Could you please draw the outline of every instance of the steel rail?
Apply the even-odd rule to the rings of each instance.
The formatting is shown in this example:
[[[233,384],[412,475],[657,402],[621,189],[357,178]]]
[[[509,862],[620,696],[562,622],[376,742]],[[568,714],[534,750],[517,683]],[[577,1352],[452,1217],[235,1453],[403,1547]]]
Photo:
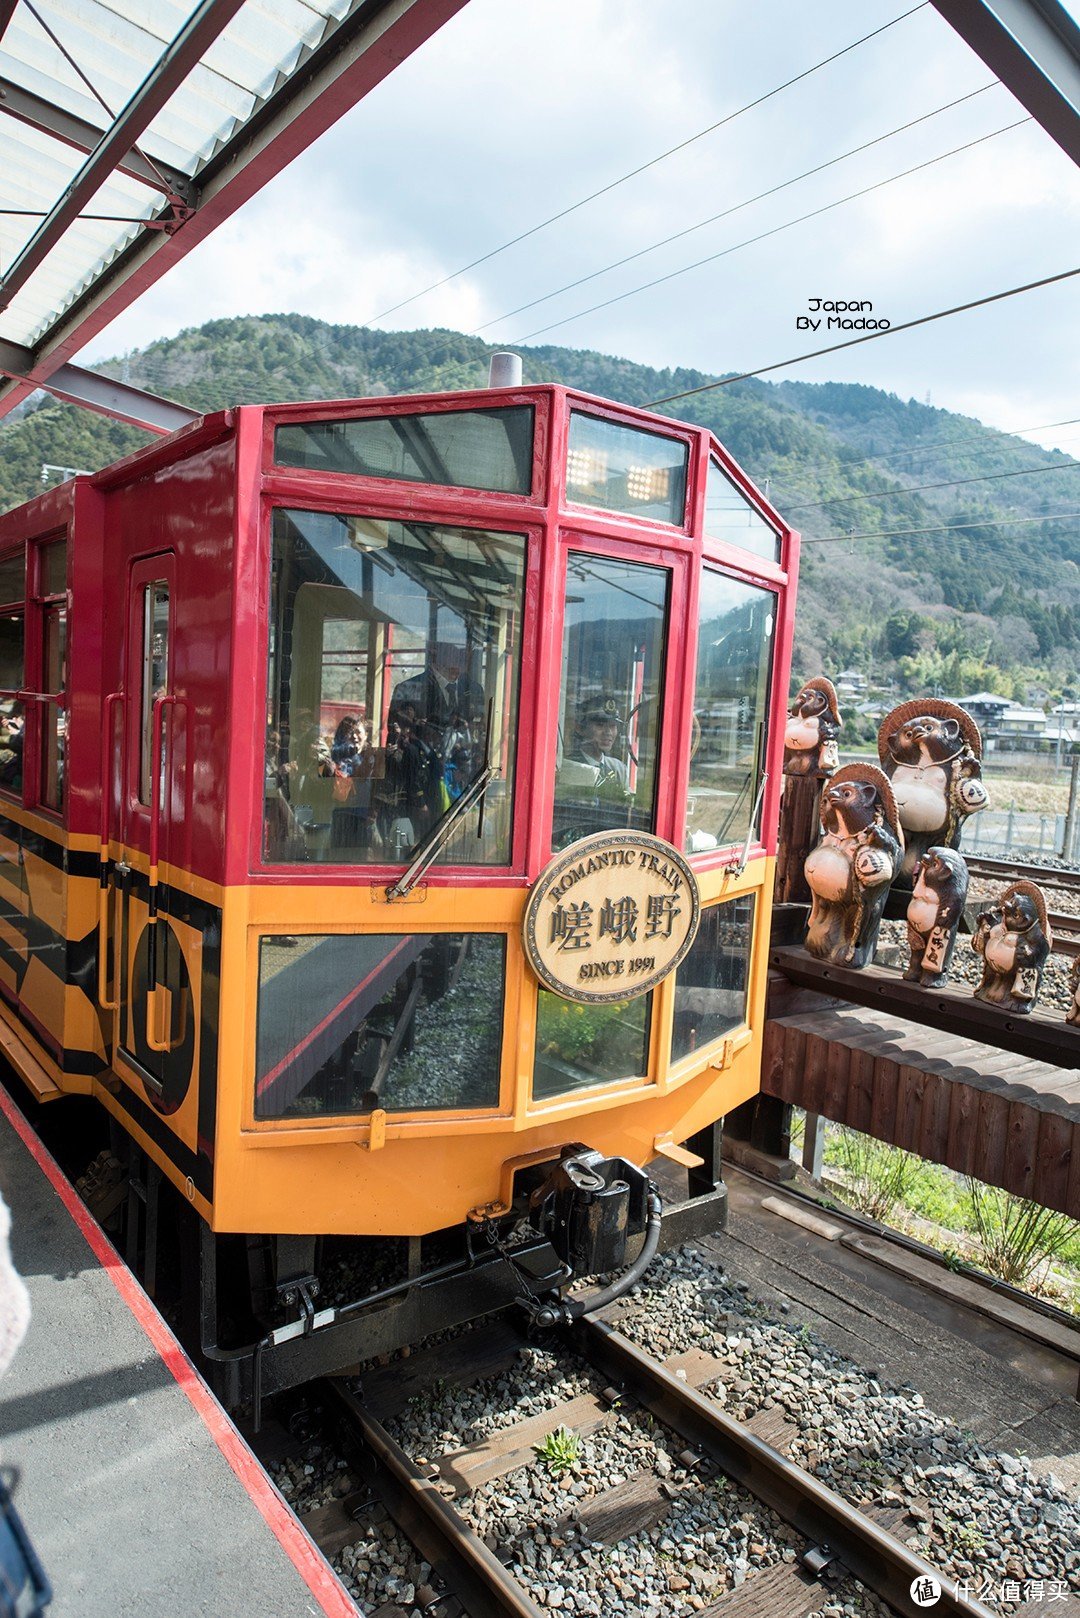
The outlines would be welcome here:
[[[330,1378],[326,1383],[362,1445],[367,1463],[365,1481],[371,1485],[393,1519],[464,1606],[471,1618],[546,1618],[542,1610],[421,1471],[340,1378]]]
[[[1065,889],[1080,889],[1080,871],[1052,867],[1016,859],[1007,859],[973,854],[964,856],[969,872],[973,876],[989,879],[1017,880],[1022,879],[1039,881]]]
[[[933,1578],[941,1585],[941,1596],[934,1613],[966,1618],[994,1618],[988,1606],[962,1595],[958,1586],[887,1531],[725,1413],[716,1403],[680,1380],[605,1322],[587,1318],[572,1328],[572,1339],[589,1363],[636,1398],[653,1415],[711,1457],[720,1467],[814,1544],[830,1548],[849,1571],[899,1613],[912,1612],[911,1585],[918,1579]]]

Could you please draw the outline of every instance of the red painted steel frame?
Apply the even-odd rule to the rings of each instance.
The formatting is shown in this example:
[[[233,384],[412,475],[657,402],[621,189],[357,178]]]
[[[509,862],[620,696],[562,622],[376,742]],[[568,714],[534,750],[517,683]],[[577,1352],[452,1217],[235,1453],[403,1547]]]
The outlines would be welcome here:
[[[434,885],[510,886],[531,882],[549,859],[567,552],[579,550],[665,567],[672,573],[663,724],[657,784],[657,832],[681,845],[689,774],[700,564],[706,558],[733,576],[774,591],[777,597],[769,714],[785,712],[794,627],[793,602],[799,541],[714,437],[707,431],[557,386],[242,409],[237,457],[235,668],[245,675],[232,683],[234,734],[255,738],[254,757],[234,749],[230,778],[229,881],[246,880],[249,871],[261,882],[322,885],[357,879],[356,867],[271,867],[261,864],[263,773],[261,740],[266,724],[270,515],[281,505],[499,529],[528,534],[511,859],[507,867],[433,867],[425,879]],[[274,430],[280,423],[528,403],[536,408],[533,485],[528,497],[459,489],[274,466]],[[564,474],[569,417],[572,409],[682,439],[689,449],[686,520],[682,528],[566,502]],[[706,476],[712,455],[782,539],[782,566],[703,535]],[[784,726],[774,721],[769,727],[762,841],[751,852],[775,854]],[[699,870],[731,863],[742,851],[730,848],[693,857]],[[394,867],[364,866],[364,879],[388,880]]]

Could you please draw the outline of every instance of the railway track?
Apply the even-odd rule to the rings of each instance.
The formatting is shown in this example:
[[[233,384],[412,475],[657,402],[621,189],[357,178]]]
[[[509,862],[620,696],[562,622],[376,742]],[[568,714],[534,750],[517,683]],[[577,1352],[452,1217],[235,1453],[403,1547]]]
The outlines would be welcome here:
[[[942,1590],[934,1612],[990,1618],[989,1610],[943,1577],[899,1538],[897,1530],[912,1527],[901,1511],[860,1512],[782,1453],[784,1424],[767,1411],[745,1423],[734,1420],[704,1391],[720,1376],[724,1363],[697,1349],[663,1363],[645,1353],[603,1320],[585,1319],[571,1328],[570,1343],[603,1388],[529,1417],[427,1465],[413,1461],[380,1420],[401,1414],[423,1370],[404,1361],[375,1374],[361,1397],[348,1379],[331,1379],[324,1386],[340,1442],[364,1488],[349,1498],[317,1509],[301,1519],[328,1556],[364,1534],[372,1512],[385,1513],[431,1567],[430,1584],[378,1609],[378,1618],[406,1618],[416,1607],[435,1618],[552,1618],[505,1564],[515,1549],[480,1537],[454,1503],[522,1466],[535,1465],[537,1444],[563,1427],[583,1436],[614,1425],[619,1412],[638,1410],[673,1438],[682,1471],[706,1493],[720,1476],[774,1512],[789,1528],[795,1556],[755,1570],[700,1609],[704,1618],[801,1618],[825,1605],[840,1578],[852,1574],[895,1612],[911,1618],[914,1581],[936,1579]],[[654,1528],[684,1495],[644,1470],[595,1495],[583,1506],[568,1493],[566,1536],[614,1547],[624,1538]],[[478,1332],[471,1352],[455,1342],[432,1351],[431,1367],[465,1383],[470,1363],[485,1375],[514,1356],[521,1340],[503,1324]],[[572,1549],[557,1582],[572,1586]],[[684,1610],[677,1596],[671,1609]]]
[[[965,854],[965,861],[971,876],[988,880],[1008,882],[1022,877],[1035,882],[1042,886],[1056,888],[1080,896],[1080,871],[1068,870],[1017,860]]]

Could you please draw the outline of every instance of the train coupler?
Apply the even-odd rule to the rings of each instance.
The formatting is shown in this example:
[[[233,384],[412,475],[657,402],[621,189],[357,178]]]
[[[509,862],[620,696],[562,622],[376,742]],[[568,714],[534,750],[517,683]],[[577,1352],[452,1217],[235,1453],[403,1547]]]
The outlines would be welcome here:
[[[565,1148],[562,1156],[547,1168],[547,1174],[529,1198],[529,1222],[548,1240],[575,1277],[587,1277],[621,1270],[628,1262],[628,1241],[646,1230],[650,1181],[644,1170],[622,1158],[608,1158],[581,1145]]]

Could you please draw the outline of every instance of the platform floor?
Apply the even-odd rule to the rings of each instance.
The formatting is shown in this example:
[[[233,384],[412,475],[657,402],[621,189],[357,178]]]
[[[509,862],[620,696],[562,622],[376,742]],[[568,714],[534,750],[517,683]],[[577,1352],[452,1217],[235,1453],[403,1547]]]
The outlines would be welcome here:
[[[33,1314],[28,1333],[0,1387],[0,1464],[16,1473],[15,1501],[54,1587],[53,1618],[306,1618],[355,1618],[356,1607],[255,1461],[136,1282],[128,1274],[53,1163],[33,1140],[7,1092],[0,1087],[0,1186],[12,1212],[12,1254],[30,1292]]]

